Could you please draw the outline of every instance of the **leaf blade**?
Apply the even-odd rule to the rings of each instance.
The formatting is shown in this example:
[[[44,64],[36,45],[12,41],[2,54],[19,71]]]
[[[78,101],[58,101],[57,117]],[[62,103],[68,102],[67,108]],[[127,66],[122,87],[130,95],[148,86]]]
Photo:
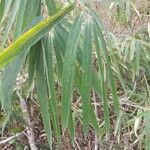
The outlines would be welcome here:
[[[36,71],[36,76],[35,78],[37,91],[39,106],[40,104],[41,113],[43,121],[44,127],[47,137],[50,148],[52,147],[52,138],[51,125],[49,109],[48,99],[47,90],[46,80],[45,73],[44,64],[45,66],[44,61],[44,59],[42,47],[41,41],[38,42],[38,47],[40,50],[40,54],[39,54],[37,66]]]
[[[62,77],[62,127],[64,131],[68,126],[68,120],[71,107],[72,91],[74,79],[75,61],[76,60],[77,48],[79,40],[82,22],[82,15],[80,15],[80,16],[75,19],[77,20],[75,20],[68,38],[66,49],[66,51],[64,61]]]
[[[0,53],[0,68],[4,67],[5,66],[11,61],[18,55],[24,51],[32,46],[48,32],[51,27],[55,24],[65,15],[73,9],[74,5],[75,4],[73,4],[61,10],[56,14],[52,17],[50,17],[42,21],[35,26],[31,29],[25,33],[18,39],[9,47]]]

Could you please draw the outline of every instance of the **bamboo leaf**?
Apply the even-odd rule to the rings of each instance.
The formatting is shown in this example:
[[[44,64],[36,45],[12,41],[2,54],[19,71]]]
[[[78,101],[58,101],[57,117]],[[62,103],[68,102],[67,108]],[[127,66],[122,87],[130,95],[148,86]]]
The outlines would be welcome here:
[[[7,16],[8,12],[12,3],[12,0],[3,0],[3,1],[5,1],[4,12],[3,11],[2,22],[5,18]],[[2,0],[1,0],[2,1]]]
[[[54,1],[55,0],[45,0],[47,5],[48,9],[50,15],[54,15],[56,12],[56,5]]]
[[[38,99],[41,111],[41,113],[43,121],[44,127],[47,137],[50,148],[52,147],[52,134],[51,130],[50,115],[49,110],[48,97],[47,93],[46,76],[45,71],[44,56],[43,54],[41,41],[38,42],[38,47],[40,50],[36,71],[36,79],[35,77],[37,91]]]
[[[28,70],[29,77],[28,81],[29,85],[29,89],[30,91],[30,87],[31,87],[34,80],[34,78],[36,67],[38,60],[39,49],[37,47],[38,44],[37,43],[31,47],[28,55],[29,60],[28,58],[29,64],[28,63],[29,67],[29,72]],[[33,14],[29,16],[32,18],[34,18],[30,24],[27,26],[31,27],[29,29],[36,25],[38,23],[44,18],[38,15],[40,15],[41,11],[41,3],[39,3],[39,7],[36,6],[34,9],[34,11],[28,11],[28,13],[33,13]],[[30,8],[30,7],[34,7],[35,3],[34,5],[33,1],[30,1],[31,3],[32,4],[28,3],[27,7]],[[27,19],[25,19],[30,17],[25,17],[24,21],[26,22],[22,25],[25,25],[27,21]],[[39,16],[37,17],[35,19],[35,15]],[[34,13],[37,12],[37,14]],[[28,92],[30,92],[29,90]]]
[[[16,78],[18,74],[21,69],[24,62],[25,58],[27,54],[25,53],[24,53],[20,56],[8,66],[5,69],[3,73],[2,84],[2,107],[4,111],[8,113],[9,112],[11,112],[11,97],[13,93],[14,86],[16,82]]]
[[[60,79],[62,78],[63,63],[62,49],[63,50],[66,48],[63,42],[60,38],[60,36],[56,33],[55,32],[54,41],[54,47],[56,59],[57,63],[58,71]]]
[[[64,56],[65,54],[66,44],[68,37],[69,34],[67,30],[63,27],[64,23],[62,21],[62,23],[57,25],[55,28],[54,44],[55,52],[56,57],[58,66],[58,72],[60,79],[61,80],[62,80],[62,76],[63,62]],[[74,117],[71,111],[70,112],[68,122],[68,127],[72,142],[74,140],[75,132]],[[66,28],[66,25],[65,26]]]
[[[71,107],[72,91],[74,80],[75,64],[77,52],[77,49],[80,37],[80,33],[82,24],[82,13],[81,15],[77,17],[73,24],[70,32],[69,35],[66,47],[66,51],[64,61],[63,69],[62,80],[62,127],[64,131],[68,126],[68,121]]]
[[[32,46],[40,39],[49,31],[51,27],[60,21],[60,19],[74,8],[74,4],[73,4],[59,11],[58,13],[51,17],[49,17],[46,19],[37,24],[37,25],[28,31],[26,32],[6,49],[0,53],[0,68],[4,67],[5,66],[10,62],[18,55],[22,53],[26,50]]]
[[[28,70],[29,78],[28,80],[29,88],[31,87],[34,80],[36,68],[38,60],[38,58],[39,50],[37,45],[39,44],[37,42],[35,45],[31,47],[28,57],[29,57],[29,72]],[[28,92],[30,92],[29,90]]]
[[[145,124],[145,128],[146,140],[146,150],[150,150],[150,141],[149,143],[150,139],[150,112],[148,111],[146,111],[144,115]]]
[[[24,0],[24,1],[20,3],[19,9],[16,17],[16,22],[15,24],[16,28],[15,26],[14,36],[16,40],[21,34],[23,29],[24,17],[24,16],[29,14],[26,13],[25,15],[26,4],[27,0]],[[28,18],[30,18],[29,16]],[[31,17],[31,14],[30,15]],[[30,26],[29,27],[30,29]]]
[[[0,3],[0,23],[1,23],[4,11],[5,1],[6,0],[1,0]]]
[[[25,32],[27,31],[27,25],[28,27],[30,22],[32,25],[32,21],[33,23],[35,18],[36,20],[35,15],[36,17],[41,15],[41,0],[35,0],[37,1],[33,0],[26,0],[26,6],[24,14],[25,14],[23,18],[24,21],[22,27],[24,32]],[[22,5],[22,0],[21,3]],[[26,30],[24,30],[25,28]]]
[[[2,80],[2,87],[3,95],[2,102],[2,106],[5,111],[5,112],[10,113],[11,111],[11,97],[13,93],[14,85],[15,87],[16,79],[18,74],[21,69],[24,62],[25,58],[27,54],[28,53],[24,53],[22,54],[15,59],[17,60],[15,60],[4,69]],[[21,19],[19,18],[23,18],[24,14],[24,12],[26,5],[26,1],[27,0],[23,1],[21,6],[19,9],[19,12],[17,16],[16,15],[17,20],[19,20],[19,19],[21,20],[16,22],[15,27],[14,37],[17,38],[22,32],[21,28],[22,29],[23,19]],[[19,30],[16,29],[20,28]],[[10,75],[11,73],[11,77]]]
[[[84,130],[86,131],[84,133],[86,137],[87,135],[88,127],[87,125],[91,124],[98,135],[99,133],[99,127],[98,122],[96,118],[96,116],[93,109],[91,105],[90,98],[92,96],[90,96],[92,84],[92,41],[93,37],[92,30],[92,25],[90,21],[88,22],[87,23],[85,29],[84,41],[83,46],[83,51],[82,68],[83,71],[82,76],[82,81],[81,87],[82,85],[82,90],[81,94],[83,101],[82,105],[83,109],[83,127],[85,126]]]
[[[106,83],[105,83],[106,81],[104,79],[104,68],[102,64],[102,60],[103,60],[100,53],[100,47],[98,39],[98,37],[97,32],[95,27],[94,30],[94,36],[96,51],[98,58],[98,62],[100,69],[100,74],[101,78],[100,85],[101,89],[100,87],[101,92],[100,92],[102,97],[104,110],[104,114],[105,128],[107,133],[111,132],[110,131],[110,127],[109,112],[109,106],[107,97],[106,88]]]
[[[73,113],[71,111],[69,115],[68,127],[70,135],[72,141],[74,141],[75,133],[75,124],[73,116]]]
[[[83,52],[82,69],[83,70],[82,77],[82,93],[81,91],[82,101],[83,117],[83,128],[85,136],[87,136],[88,132],[88,130],[90,119],[90,112],[89,114],[90,106],[90,99],[91,83],[91,73],[92,63],[91,65],[92,57],[92,40],[91,29],[89,23],[89,21],[86,25],[85,30],[83,46],[82,50]]]
[[[57,106],[57,102],[55,88],[55,80],[54,76],[53,59],[53,54],[52,50],[53,52],[52,43],[53,45],[52,41],[52,37],[49,36],[45,38],[43,42],[43,47],[46,49],[44,50],[45,64],[47,80],[48,94],[49,98],[50,110],[52,117],[52,122],[54,130],[57,140],[58,141],[60,141],[60,131],[58,115],[59,114]]]
[[[100,49],[102,52],[106,61],[108,68],[108,78],[110,85],[112,93],[113,101],[116,114],[119,115],[120,110],[119,108],[119,104],[120,106],[116,90],[114,79],[112,70],[111,65],[109,58],[108,52],[106,46],[106,45],[102,32],[101,28],[100,28],[98,23],[95,21],[94,26],[95,24],[96,31],[99,38],[99,41]]]
[[[18,11],[19,10],[20,0],[15,0],[13,4],[12,10],[10,16],[9,15],[9,20],[7,24],[6,29],[4,33],[3,41],[2,44],[2,48],[4,46],[7,39],[8,35],[10,31],[14,21]]]

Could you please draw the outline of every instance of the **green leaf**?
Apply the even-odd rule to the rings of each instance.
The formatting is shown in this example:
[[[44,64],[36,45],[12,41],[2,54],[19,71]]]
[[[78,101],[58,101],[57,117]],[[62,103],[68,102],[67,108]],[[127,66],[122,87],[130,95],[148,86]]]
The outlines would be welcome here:
[[[5,1],[6,0],[1,0],[0,3],[0,23],[1,23],[4,11]]]
[[[136,76],[139,77],[140,65],[140,53],[141,47],[139,43],[136,43],[135,47],[136,46],[135,62],[135,66]]]
[[[25,15],[29,15],[30,14],[25,14],[25,12],[26,4],[27,0],[24,0],[24,1],[20,3],[19,9],[16,17],[15,29],[14,34],[15,39],[19,37],[21,35],[23,27],[22,28],[24,21],[24,17]],[[30,18],[29,16],[28,18]]]
[[[33,46],[32,46],[28,55],[29,59],[27,60],[29,60],[29,64],[28,65],[29,69],[28,73],[29,75],[28,84],[29,88],[31,88],[34,80],[36,68],[38,60],[39,51],[38,47],[38,43],[37,43]],[[30,92],[29,90],[28,92]]]
[[[45,0],[48,8],[49,14],[50,15],[54,15],[56,12],[56,5],[54,1],[55,0]]]
[[[29,75],[27,76],[29,76],[28,80],[29,86],[29,91],[27,92],[30,92],[30,87],[31,87],[34,80],[34,78],[36,67],[38,61],[38,57],[39,51],[37,47],[38,44],[37,43],[31,47],[28,55],[29,60],[28,58],[29,63],[28,65],[29,69],[28,73]],[[28,26],[31,26],[32,27],[41,21],[43,18],[38,16],[39,17],[37,17],[34,19],[33,20]],[[39,8],[39,11],[37,15],[39,15],[41,10]]]
[[[36,71],[36,76],[35,78],[37,91],[38,99],[41,111],[41,113],[43,121],[44,127],[47,137],[50,148],[52,147],[52,136],[51,127],[50,118],[49,107],[48,98],[49,100],[47,93],[46,77],[45,70],[44,57],[42,48],[42,44],[40,40],[38,43],[38,49],[40,49],[40,53],[39,54],[37,66]]]
[[[27,27],[29,26],[29,23],[32,23],[35,18],[36,17],[41,15],[41,0],[26,0],[26,6],[24,14],[23,21],[22,29],[24,32],[27,31]],[[21,0],[21,6],[22,4],[23,3]],[[32,25],[30,24],[30,29]],[[19,7],[21,8],[23,7]]]
[[[49,17],[46,19],[37,24],[37,25],[28,31],[26,32],[19,38],[6,49],[0,53],[0,68],[4,67],[5,66],[15,58],[15,57],[24,52],[29,48],[32,46],[48,32],[52,27],[54,25],[60,21],[60,19],[74,8],[74,4],[73,4],[59,11],[58,13],[51,17]]]
[[[10,16],[9,15],[9,20],[6,27],[4,34],[2,45],[2,48],[4,46],[7,39],[7,38],[12,26],[16,16],[19,9],[20,4],[20,0],[15,0],[13,4],[12,10]]]
[[[101,55],[100,52],[100,47],[98,39],[98,37],[97,33],[96,28],[93,29],[94,35],[94,39],[96,51],[98,58],[98,62],[100,70],[100,77],[101,81],[100,82],[100,88],[101,86],[100,91],[102,97],[101,97],[103,101],[104,113],[105,128],[107,133],[111,132],[110,131],[110,127],[109,112],[109,106],[106,89],[106,82],[104,78],[104,68],[102,64],[102,60],[103,60]],[[97,86],[97,83],[96,84]]]
[[[58,67],[58,71],[60,80],[62,79],[62,75],[63,63],[65,53],[67,40],[69,35],[68,31],[66,29],[66,25],[64,28],[63,25],[64,25],[61,21],[61,24],[59,24],[55,27],[54,38],[54,46],[56,58]]]
[[[70,135],[72,142],[74,141],[75,133],[75,126],[73,114],[74,113],[70,112],[68,122],[68,127]]]
[[[60,131],[58,115],[59,113],[57,105],[57,102],[55,88],[55,82],[54,73],[53,62],[53,58],[52,37],[48,36],[43,40],[44,54],[45,60],[45,64],[47,80],[48,94],[49,98],[50,110],[52,116],[52,120],[53,128],[58,142],[59,140],[60,142]]]
[[[120,105],[117,94],[116,90],[115,83],[112,70],[111,65],[109,58],[108,52],[107,50],[105,41],[103,36],[102,31],[98,23],[95,21],[94,25],[95,27],[95,29],[97,33],[99,40],[98,39],[99,43],[100,47],[99,47],[102,52],[103,55],[105,59],[106,63],[108,67],[108,80],[110,84],[110,86],[112,93],[113,102],[116,114],[119,115],[120,109],[119,107]]]
[[[72,95],[74,79],[75,66],[77,51],[77,49],[80,37],[80,33],[82,24],[82,14],[76,18],[73,24],[70,32],[69,35],[66,47],[66,51],[65,55],[63,68],[62,81],[62,127],[64,131],[68,126],[68,122],[71,106]]]
[[[66,46],[65,48],[65,43],[62,42],[64,41],[60,39],[60,35],[57,34],[59,33],[55,33],[54,40],[54,47],[56,58],[58,69],[59,76],[61,79],[62,75],[63,65],[63,61],[62,50],[65,50]]]
[[[2,21],[3,21],[8,14],[8,12],[12,3],[12,0],[2,0],[0,1],[5,1],[5,5],[3,14]]]
[[[146,111],[144,117],[145,123],[145,127],[146,141],[146,150],[150,150],[150,111]]]
[[[81,83],[82,89],[81,95],[82,97],[82,102],[83,118],[83,128],[85,136],[87,136],[88,132],[88,130],[90,119],[90,111],[89,113],[90,107],[90,100],[91,84],[92,79],[91,76],[92,62],[92,39],[90,23],[89,22],[87,23],[86,24],[84,38],[82,51],[83,51],[82,68],[82,85]]]
[[[2,80],[2,89],[3,93],[2,104],[2,108],[6,111],[4,112],[10,113],[11,111],[11,97],[13,93],[13,91],[16,81],[17,76],[19,72],[22,68],[22,66],[25,60],[27,53],[28,52],[24,53],[18,56],[12,63],[7,66],[6,67],[4,70]],[[19,12],[17,16],[16,17],[17,23],[16,21],[15,28],[14,37],[17,38],[20,34],[21,36],[22,30],[22,25],[24,20],[19,18],[23,18],[24,16],[24,12],[26,5],[26,1],[27,0],[23,1],[21,7],[19,8]],[[20,28],[19,29],[19,30],[16,29]],[[26,13],[25,15],[27,15]],[[11,73],[11,77],[10,75]]]
[[[31,18],[29,19],[29,17],[26,16],[24,19],[24,23],[23,26],[25,26],[28,21],[29,20],[30,22],[30,19],[31,19],[32,22],[29,24],[27,28],[30,27],[29,29],[33,27],[43,19],[44,18],[40,16],[41,14],[41,1],[37,1],[36,0],[37,4],[35,4],[35,1],[28,1],[27,6],[25,12],[26,15],[30,14],[30,16]],[[31,47],[28,55],[28,59],[29,63],[28,65],[29,69],[28,73],[29,75],[27,76],[29,76],[28,80],[29,86],[29,91],[27,92],[30,92],[30,87],[31,87],[34,80],[34,78],[36,67],[38,60],[38,55],[40,50],[38,48],[38,43],[37,43]],[[35,19],[35,16],[39,16],[37,17]],[[34,10],[33,8],[34,6]],[[27,32],[27,29],[26,30]]]
[[[21,69],[25,59],[26,55],[26,53],[23,53],[21,56],[17,57],[17,59],[16,60],[11,63],[13,64],[8,65],[5,69],[3,73],[2,84],[2,107],[5,111],[6,113],[11,112],[11,97],[13,93],[14,86],[16,82],[16,78],[18,74]]]

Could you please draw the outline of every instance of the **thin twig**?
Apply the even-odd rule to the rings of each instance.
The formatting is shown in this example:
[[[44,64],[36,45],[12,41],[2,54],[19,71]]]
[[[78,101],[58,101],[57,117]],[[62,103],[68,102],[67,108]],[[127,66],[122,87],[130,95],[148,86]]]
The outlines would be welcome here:
[[[0,141],[0,145],[4,144],[14,139],[15,138],[19,137],[19,136],[23,135],[23,132],[19,133],[18,133],[12,136],[7,138],[4,140]]]
[[[75,137],[75,142],[79,150],[81,150],[81,149]]]

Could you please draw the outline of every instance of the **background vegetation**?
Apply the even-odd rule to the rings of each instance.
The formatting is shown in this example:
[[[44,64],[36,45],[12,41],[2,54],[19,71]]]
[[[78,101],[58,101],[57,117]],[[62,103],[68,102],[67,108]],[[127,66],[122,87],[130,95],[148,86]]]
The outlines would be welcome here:
[[[66,1],[52,0],[0,0],[0,86],[0,148],[3,149],[64,149],[68,150],[75,149],[91,149],[95,150],[104,149],[126,150],[139,149],[150,149],[150,63],[150,29],[149,16],[150,4],[148,0],[119,0],[83,1],[78,0],[74,2],[70,0]]]

